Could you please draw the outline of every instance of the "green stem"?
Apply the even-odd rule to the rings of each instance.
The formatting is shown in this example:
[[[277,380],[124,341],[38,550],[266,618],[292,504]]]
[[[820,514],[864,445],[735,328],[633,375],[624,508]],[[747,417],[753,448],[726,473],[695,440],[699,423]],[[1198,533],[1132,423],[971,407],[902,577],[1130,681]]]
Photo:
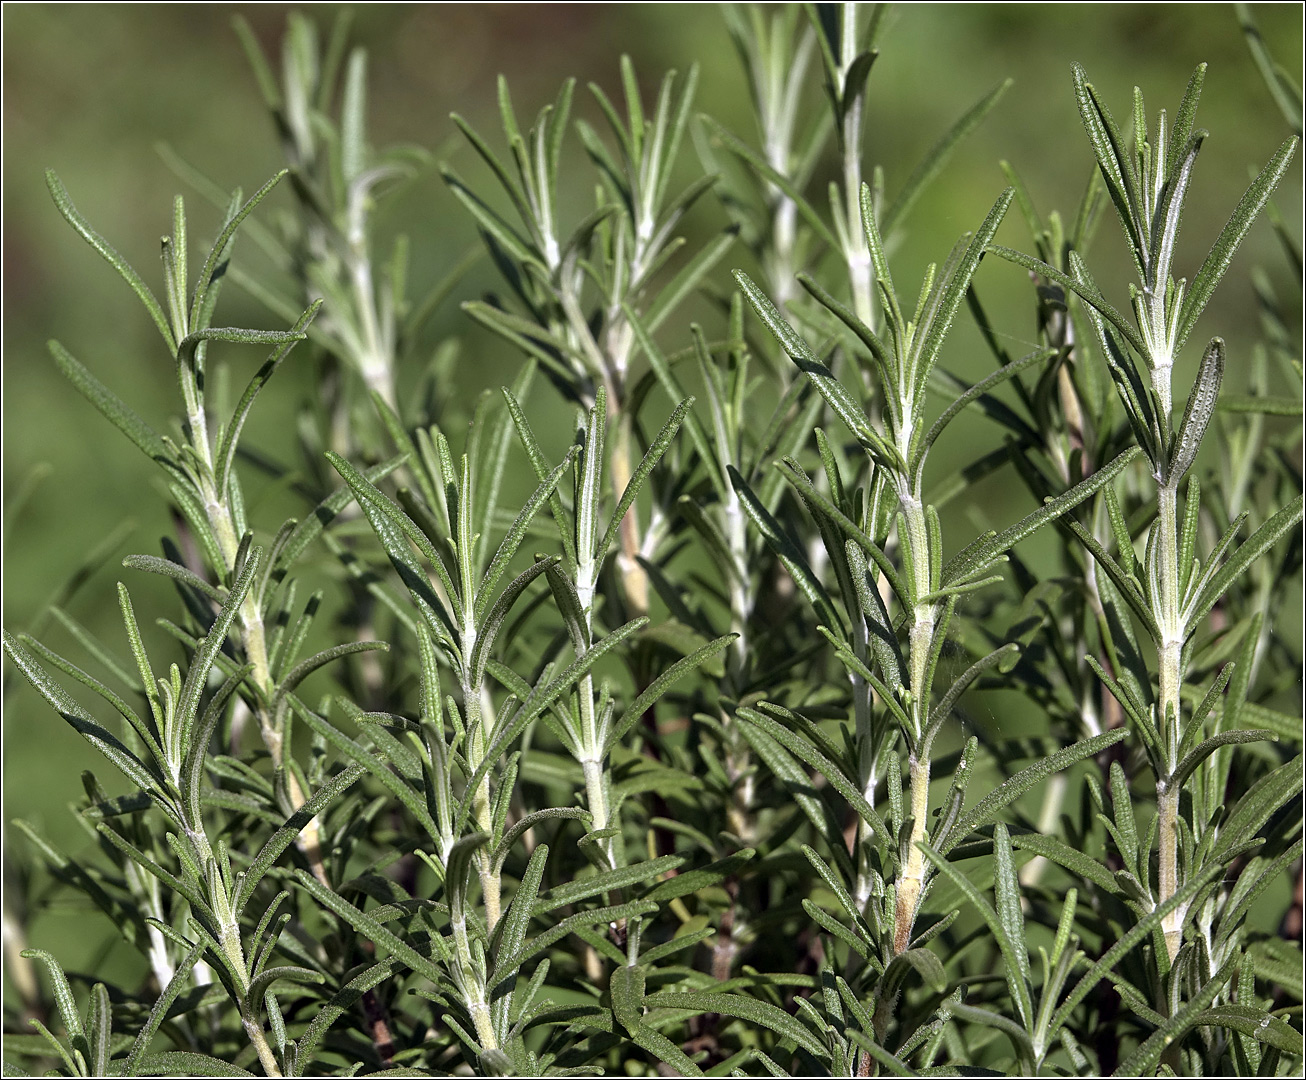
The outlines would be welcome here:
[[[844,115],[841,134],[843,149],[843,171],[847,249],[844,254],[848,269],[855,314],[869,327],[874,328],[873,282],[870,255],[861,221],[860,204],[863,100],[859,90]],[[843,3],[841,7],[841,48],[839,77],[841,88],[857,54],[858,36],[858,3]]]
[[[499,1049],[498,1042],[492,1025],[490,1008],[482,997],[468,1001],[468,1005],[478,1039],[484,1051]]]
[[[918,602],[914,605],[913,620],[909,633],[910,718],[914,730],[908,733],[910,746],[915,745],[909,758],[912,830],[907,851],[907,863],[899,872],[894,924],[894,953],[907,950],[927,872],[923,855],[918,846],[927,839],[928,793],[930,776],[929,743],[914,745],[923,734],[928,719],[929,687],[924,684],[938,615],[933,603]],[[910,490],[904,480],[898,497],[911,550],[911,561],[904,568],[912,582],[912,594],[917,597],[927,595],[932,587],[929,531],[922,501],[918,491]]]
[[[1159,829],[1158,904],[1163,903],[1174,895],[1179,887],[1177,857],[1178,847],[1179,789],[1162,780],[1157,782],[1158,813],[1160,818]],[[1163,919],[1162,926],[1169,959],[1173,962],[1182,943],[1182,928],[1187,905],[1181,905]]]
[[[1166,775],[1157,777],[1159,828],[1158,903],[1165,903],[1179,889],[1178,854],[1179,789],[1171,783],[1170,775],[1177,763],[1180,732],[1180,705],[1183,676],[1182,654],[1184,635],[1180,604],[1180,587],[1178,561],[1178,519],[1176,486],[1164,483],[1158,489],[1157,577],[1161,639],[1158,644],[1159,686],[1157,721],[1163,736]],[[1182,927],[1187,914],[1186,906],[1181,905],[1164,918],[1162,925],[1170,960],[1174,960],[1182,942]]]
[[[464,678],[462,687],[466,729],[468,733],[468,766],[473,773],[481,766],[486,753],[486,733],[483,728],[480,689],[472,686],[470,678]],[[488,932],[493,931],[501,915],[501,875],[495,868],[490,854],[483,846],[475,856]],[[481,780],[473,797],[472,812],[478,828],[488,836],[493,830],[490,778],[488,771]],[[471,647],[464,642],[465,654],[470,655]]]
[[[467,931],[465,914],[459,904],[451,922],[451,932],[459,965],[455,973],[457,983],[470,1016],[482,1051],[498,1049],[498,1042],[493,1025],[491,1012],[485,996],[485,980],[483,967],[479,969],[473,957]]]
[[[283,736],[279,724],[268,708],[275,688],[268,655],[266,630],[259,599],[252,588],[241,604],[237,618],[246,659],[252,666],[250,677],[257,692],[254,705],[261,736],[274,766],[280,769],[284,760]],[[222,555],[225,574],[234,575],[240,540],[229,501],[214,485],[215,470],[203,404],[196,392],[184,393],[193,448],[201,461],[199,487],[208,520]],[[304,828],[297,843],[308,859],[315,875],[322,884],[330,887],[321,857],[319,825],[316,816]],[[294,810],[308,801],[294,771],[286,769],[287,793]]]
[[[919,758],[914,752],[909,759],[910,789],[912,825],[907,861],[899,876],[896,899],[893,947],[895,956],[908,949],[926,875],[924,857],[918,845],[927,840],[926,823],[929,806],[930,761],[927,747]]]
[[[248,1010],[242,1006],[241,1011],[241,1021],[251,1043],[254,1047],[267,1077],[282,1077],[282,1073],[270,1046],[267,1041],[261,1022]]]
[[[753,610],[754,596],[748,568],[748,540],[746,518],[737,494],[732,487],[728,490],[724,504],[725,531],[735,572],[730,575],[729,591],[732,632],[737,635],[727,656],[726,669],[729,694],[738,699],[747,683],[749,660],[749,617]],[[730,783],[727,823],[732,833],[749,843],[755,839],[755,825],[752,812],[754,797],[754,775],[750,765],[750,748],[738,729],[738,722],[732,710],[723,705],[719,713],[725,735],[723,766]]]
[[[616,557],[630,618],[646,615],[649,609],[648,578],[638,559],[642,546],[642,537],[636,505],[632,502],[619,526],[619,546]],[[609,424],[615,423],[617,435],[609,463],[610,478],[614,498],[619,498],[629,484],[633,469],[633,446],[632,417],[618,393],[610,391],[608,397]]]
[[[368,256],[363,226],[359,226],[357,234],[349,237],[355,250],[350,263],[350,277],[355,297],[355,307],[361,324],[363,352],[357,358],[360,373],[369,389],[377,391],[391,409],[398,410],[394,379],[394,359],[376,311],[371,262]]]

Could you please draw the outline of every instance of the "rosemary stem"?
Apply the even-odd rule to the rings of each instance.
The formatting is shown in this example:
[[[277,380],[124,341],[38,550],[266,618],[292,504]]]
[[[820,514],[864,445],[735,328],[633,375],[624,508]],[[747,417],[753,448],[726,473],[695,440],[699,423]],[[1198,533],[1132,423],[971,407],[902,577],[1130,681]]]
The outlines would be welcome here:
[[[1161,730],[1168,774],[1177,764],[1180,733],[1180,700],[1183,676],[1182,663],[1183,634],[1179,595],[1177,486],[1166,483],[1158,487],[1158,573],[1161,640],[1158,644],[1159,689],[1157,722]],[[1159,827],[1158,903],[1165,903],[1179,889],[1178,856],[1178,828],[1180,791],[1169,775],[1157,777]],[[1182,928],[1187,909],[1182,905],[1165,916],[1162,926],[1170,959],[1174,959],[1182,942]]]
[[[261,1022],[246,1008],[242,1007],[241,1014],[242,1025],[251,1043],[255,1049],[265,1073],[269,1077],[279,1077],[283,1075],[265,1035]]]
[[[895,956],[908,950],[925,877],[924,858],[918,845],[927,840],[926,823],[929,805],[930,761],[927,753],[918,757],[914,752],[909,758],[909,775],[912,823],[907,861],[899,878],[896,900],[893,947]]]

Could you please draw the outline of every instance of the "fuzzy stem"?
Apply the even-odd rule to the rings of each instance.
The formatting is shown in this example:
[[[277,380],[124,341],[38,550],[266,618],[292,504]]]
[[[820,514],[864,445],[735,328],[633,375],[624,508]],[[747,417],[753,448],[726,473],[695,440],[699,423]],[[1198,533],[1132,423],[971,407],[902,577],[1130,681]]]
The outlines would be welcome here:
[[[591,758],[582,760],[582,764],[585,781],[587,802],[592,818],[593,831],[598,831],[609,827],[609,812],[604,782],[603,762]],[[603,848],[612,864],[612,841],[604,841]]]
[[[1158,904],[1163,903],[1174,895],[1179,885],[1177,860],[1179,804],[1179,789],[1163,781],[1157,781],[1158,812],[1160,817],[1159,831]],[[1185,912],[1182,904],[1163,919],[1162,924],[1169,960],[1173,962],[1182,942],[1182,928]]]
[[[1171,483],[1158,487],[1158,574],[1161,640],[1158,644],[1159,689],[1157,722],[1161,730],[1166,757],[1166,776],[1157,777],[1159,832],[1158,903],[1166,903],[1179,888],[1178,857],[1178,825],[1180,790],[1172,784],[1169,774],[1177,764],[1180,732],[1180,702],[1183,677],[1182,653],[1184,636],[1180,607],[1177,490]],[[1174,960],[1182,942],[1182,927],[1186,917],[1186,906],[1181,905],[1164,918],[1162,925],[1170,960]]]
[[[462,685],[466,729],[468,733],[468,763],[472,773],[481,766],[486,752],[486,734],[483,730],[480,689],[472,686],[469,678],[465,678]],[[475,858],[488,932],[494,930],[501,913],[501,876],[495,869],[489,852],[482,848],[477,853]],[[479,830],[489,835],[493,830],[490,781],[488,771],[480,782],[473,797],[472,814]],[[466,652],[470,656],[470,649],[465,643]]]
[[[261,735],[274,767],[281,768],[284,760],[283,736],[268,706],[275,689],[268,656],[265,625],[258,598],[250,589],[238,610],[241,643],[252,669],[250,677],[257,691],[255,709]],[[226,574],[234,574],[239,541],[229,500],[214,485],[214,465],[203,404],[195,392],[185,394],[192,444],[201,461],[200,491],[209,523],[220,548]],[[325,886],[330,887],[322,859],[319,822],[315,816],[304,828],[296,842],[308,859],[315,877]],[[308,800],[294,771],[286,768],[287,791],[293,810],[297,810]]]
[[[648,577],[638,560],[641,549],[641,534],[636,505],[632,503],[619,526],[619,548],[616,557],[631,618],[647,614],[649,608],[648,593]],[[633,469],[633,448],[632,417],[616,393],[610,393],[608,397],[609,422],[616,424],[616,438],[609,466],[613,496],[619,498],[629,483]]]
[[[746,683],[749,659],[748,622],[755,602],[748,570],[748,543],[746,519],[737,493],[730,487],[724,504],[726,533],[732,559],[737,570],[730,583],[731,629],[737,636],[728,655],[727,672],[737,697]],[[720,712],[723,728],[726,733],[724,767],[730,783],[730,800],[727,812],[728,826],[733,833],[749,843],[755,837],[755,827],[751,810],[754,797],[753,773],[750,767],[750,747],[738,731],[736,718],[730,710],[723,707]]]
[[[861,222],[860,197],[862,178],[861,163],[863,102],[860,90],[844,115],[841,136],[843,155],[843,177],[848,250],[844,253],[848,269],[855,314],[869,327],[874,328],[873,282],[870,256]],[[858,3],[846,3],[841,6],[841,48],[839,77],[841,86],[857,54],[858,22]]]
[[[930,747],[928,743],[914,746],[909,759],[912,827],[907,853],[907,862],[899,874],[894,924],[894,952],[899,954],[908,948],[915,917],[927,873],[923,855],[918,846],[927,839],[926,824],[929,806]],[[933,603],[916,601],[909,636],[910,717],[914,730],[909,733],[909,745],[920,739],[928,722],[929,688],[925,683],[938,613]],[[916,598],[928,594],[931,588],[931,563],[929,531],[922,501],[918,491],[907,489],[905,482],[898,497],[913,558],[904,569],[913,583],[912,592]]]
[[[910,755],[909,761],[912,826],[907,862],[899,876],[894,923],[894,955],[904,953],[910,945],[913,926],[925,879],[924,857],[918,845],[927,840],[926,823],[929,805],[930,760],[926,751],[919,759],[915,753]]]
[[[282,1077],[282,1073],[270,1046],[267,1041],[261,1022],[246,1008],[242,1007],[241,1012],[242,1025],[251,1043],[255,1049],[265,1073],[269,1077]]]

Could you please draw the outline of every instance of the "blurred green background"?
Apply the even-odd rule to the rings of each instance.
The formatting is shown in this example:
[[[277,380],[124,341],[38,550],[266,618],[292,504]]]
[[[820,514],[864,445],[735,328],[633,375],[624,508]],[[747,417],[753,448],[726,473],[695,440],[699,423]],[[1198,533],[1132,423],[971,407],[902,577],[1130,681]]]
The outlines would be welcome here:
[[[170,527],[162,500],[146,492],[158,471],[93,411],[52,366],[44,342],[55,336],[150,422],[163,428],[175,410],[176,382],[152,325],[121,281],[61,220],[44,186],[43,169],[53,166],[83,213],[158,291],[158,238],[170,225],[172,195],[188,191],[155,151],[161,141],[224,187],[252,190],[281,165],[277,142],[229,23],[238,10],[250,20],[268,55],[276,56],[288,6],[30,4],[4,6],[4,623],[23,630],[96,544],[130,518],[136,527],[68,605],[74,616],[111,643],[122,637],[113,587],[125,552],[153,550]],[[1071,91],[1070,63],[1080,61],[1119,118],[1127,113],[1132,85],[1143,87],[1150,112],[1176,106],[1195,64],[1211,64],[1198,122],[1212,133],[1199,160],[1180,246],[1180,272],[1191,276],[1250,178],[1289,133],[1246,49],[1232,5],[912,5],[891,9],[870,82],[868,162],[884,166],[891,196],[923,153],[970,104],[1007,75],[1016,84],[913,213],[897,270],[899,286],[913,294],[925,262],[943,258],[959,234],[977,224],[1004,184],[998,160],[1014,163],[1042,208],[1074,212],[1091,164]],[[617,93],[618,54],[631,53],[649,96],[666,68],[703,67],[697,105],[749,140],[755,139],[741,67],[714,5],[368,5],[356,11],[355,38],[370,50],[369,141],[420,143],[470,175],[477,171],[447,115],[456,109],[487,134],[496,131],[494,88],[498,73],[508,75],[519,114],[533,116],[569,74]],[[58,845],[75,850],[89,842],[65,807],[80,796],[79,770],[106,771],[85,744],[28,691],[7,680],[4,721],[4,816],[32,819]],[[475,242],[475,230],[432,169],[384,207],[379,232],[410,234],[413,254],[411,293],[419,296]],[[1258,331],[1248,268],[1262,264],[1285,296],[1297,291],[1270,230],[1263,221],[1253,231],[1196,334],[1226,337],[1234,383]],[[463,335],[467,392],[507,380],[520,360],[465,321],[456,303],[496,285],[492,269],[482,263],[436,317],[429,337]],[[252,417],[244,441],[275,456],[290,457],[293,407],[310,388],[292,360]],[[1001,327],[1018,341],[1034,333],[1027,289],[1018,271],[985,265],[978,282]],[[1252,8],[1277,59],[1292,72],[1301,69],[1302,9],[1295,3]],[[94,963],[107,936],[92,928],[78,935],[56,911],[31,927],[31,945],[59,947],[71,966]],[[960,328],[945,362],[972,377],[992,364],[969,328]],[[227,288],[219,324],[273,326],[275,320],[234,288]],[[1124,257],[1115,218],[1104,222],[1090,260],[1101,281]],[[130,582],[143,624],[171,605],[167,587],[135,574]],[[1300,157],[1276,199],[1294,233],[1301,234]],[[216,212],[190,194],[192,248],[216,226]],[[1011,485],[1000,478],[981,491],[997,521]],[[725,219],[709,196],[691,226],[717,230]],[[13,498],[37,468],[46,470],[35,494],[13,515]],[[575,139],[567,147],[583,194],[593,182]],[[1028,249],[1028,238],[1014,213],[998,239]],[[1176,385],[1186,388],[1201,348],[1195,342],[1181,364]],[[315,4],[306,13],[327,26],[337,8]],[[49,644],[63,650],[69,640],[52,630]],[[238,374],[261,357],[235,357]],[[582,115],[596,112],[578,93]]]

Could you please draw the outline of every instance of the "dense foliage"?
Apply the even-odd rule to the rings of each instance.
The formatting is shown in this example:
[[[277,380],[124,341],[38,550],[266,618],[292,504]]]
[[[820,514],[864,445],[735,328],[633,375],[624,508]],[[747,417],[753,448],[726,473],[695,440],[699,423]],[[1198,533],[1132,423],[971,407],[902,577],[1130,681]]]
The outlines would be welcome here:
[[[694,67],[649,87],[623,59],[619,101],[590,86],[601,126],[576,118],[573,81],[527,122],[501,80],[499,132],[453,118],[471,153],[439,173],[476,224],[501,287],[461,307],[523,358],[511,387],[460,401],[456,342],[418,356],[421,327],[458,288],[458,273],[411,298],[406,244],[378,251],[375,206],[431,159],[412,147],[375,148],[367,138],[367,63],[342,18],[324,42],[308,19],[291,18],[279,73],[237,21],[288,166],[248,198],[193,178],[225,211],[215,240],[195,243],[177,197],[158,292],[84,218],[53,171],[46,177],[57,210],[130,287],[156,329],[180,395],[175,424],[157,431],[95,375],[94,342],[50,343],[52,360],[87,400],[155,464],[177,528],[156,553],[125,558],[121,640],[97,640],[58,606],[49,613],[80,647],[66,658],[29,632],[4,633],[7,659],[113,767],[84,777],[87,848],[65,853],[23,820],[13,830],[58,885],[99,909],[145,961],[139,982],[115,986],[38,948],[7,954],[5,1075],[428,1075],[1297,1075],[1301,1068],[1302,720],[1286,710],[1300,679],[1300,629],[1288,587],[1301,572],[1301,336],[1295,313],[1258,278],[1264,342],[1236,357],[1202,316],[1246,234],[1269,217],[1300,285],[1301,248],[1270,202],[1296,154],[1301,95],[1240,13],[1287,129],[1206,253],[1187,253],[1179,227],[1205,134],[1197,125],[1206,66],[1152,123],[1138,89],[1124,125],[1079,65],[1057,89],[1078,103],[1086,193],[1069,214],[1043,213],[1012,167],[986,214],[907,291],[902,268],[921,194],[1008,90],[999,84],[936,138],[897,191],[867,151],[867,99],[882,6],[726,8],[756,109],[756,131],[740,132],[699,111]],[[298,413],[302,461],[277,463],[241,442],[245,421],[286,362],[318,365],[317,393]],[[981,299],[986,277],[1025,274],[1039,338],[1015,354]],[[1030,513],[994,521],[973,487],[995,473],[1029,489]],[[969,322],[992,354],[990,373],[972,383],[951,371],[957,326]],[[258,297],[281,330],[224,326],[219,298],[234,287]],[[279,528],[254,527],[242,484],[255,471],[275,477]],[[139,611],[130,592],[140,574],[165,575],[177,589],[172,611]],[[1019,700],[1019,735],[967,720],[997,690]],[[227,390],[243,344],[268,352],[239,397]],[[1093,252],[1094,234],[1119,229],[1129,274]],[[962,467],[933,455],[973,413]],[[279,267],[267,276],[242,267],[240,233]],[[684,240],[687,216],[708,213],[718,228],[701,243]],[[1184,348],[1202,354],[1193,386],[1172,384]],[[995,240],[1007,216],[1024,221],[1022,249]],[[173,639],[167,658],[140,628],[148,617]],[[272,215],[264,199],[288,187],[295,212]],[[593,192],[590,212],[567,218],[572,191]]]

